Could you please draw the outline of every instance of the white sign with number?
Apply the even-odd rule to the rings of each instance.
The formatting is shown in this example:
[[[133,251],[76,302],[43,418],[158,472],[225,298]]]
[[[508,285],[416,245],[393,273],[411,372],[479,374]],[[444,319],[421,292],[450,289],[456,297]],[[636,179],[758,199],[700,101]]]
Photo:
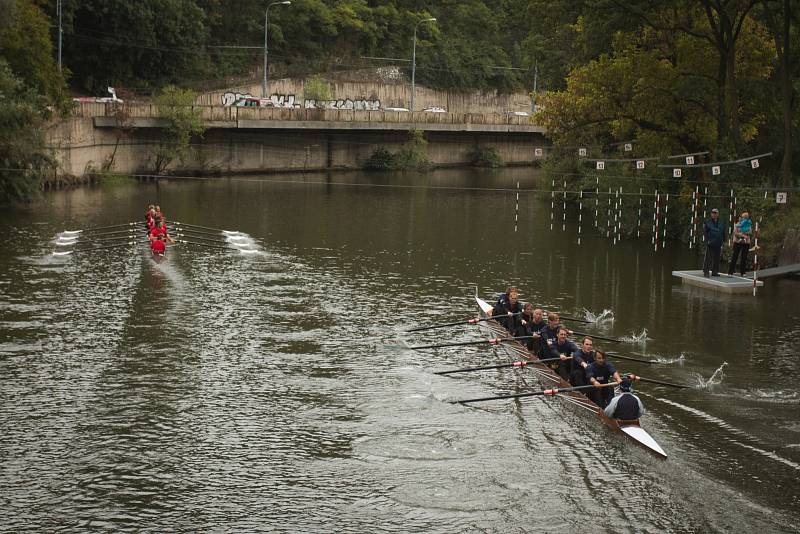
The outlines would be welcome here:
[[[585,148],[579,148],[578,153],[579,156],[581,157],[585,157],[587,154],[587,149]]]
[[[604,162],[602,161],[597,161],[596,164],[596,169],[599,170],[604,170],[605,166]]]
[[[720,175],[721,173],[721,167],[719,166],[713,166],[712,169],[712,175]]]
[[[628,152],[631,151],[632,151],[632,144],[630,143],[625,143],[624,146],[624,151]]]
[[[695,162],[694,157],[695,156],[687,156],[686,159],[686,164],[689,165],[694,165]]]
[[[536,157],[541,157],[543,154],[543,149],[541,148],[535,148],[535,150],[534,152]]]
[[[759,168],[759,161],[758,159],[754,159],[752,160],[751,161],[751,168],[755,169]]]
[[[779,204],[786,204],[787,202],[787,198],[788,194],[785,192],[777,192],[776,195],[776,203]]]
[[[682,175],[682,171],[680,168],[677,168],[673,169],[673,177],[676,178],[680,178]]]
[[[636,162],[636,169],[638,169],[640,170],[645,168],[645,161],[641,160],[637,161]]]

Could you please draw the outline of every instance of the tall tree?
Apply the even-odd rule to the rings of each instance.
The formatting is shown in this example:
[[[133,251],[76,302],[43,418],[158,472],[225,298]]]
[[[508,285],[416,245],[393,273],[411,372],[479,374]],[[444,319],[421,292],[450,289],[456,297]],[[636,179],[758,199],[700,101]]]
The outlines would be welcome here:
[[[0,59],[0,137],[0,203],[31,200],[39,190],[41,176],[52,163],[45,150],[42,129],[44,121],[45,99],[26,86],[21,79],[17,78],[4,60]]]

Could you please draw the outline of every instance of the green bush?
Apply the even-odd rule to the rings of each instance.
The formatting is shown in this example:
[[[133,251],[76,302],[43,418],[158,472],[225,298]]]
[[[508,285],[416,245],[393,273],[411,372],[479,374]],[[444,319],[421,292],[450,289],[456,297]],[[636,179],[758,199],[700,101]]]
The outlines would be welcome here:
[[[397,156],[391,152],[386,148],[381,146],[376,149],[365,163],[365,168],[372,170],[394,170],[398,168]]]
[[[332,100],[334,95],[330,85],[317,74],[306,79],[304,83],[304,99],[309,100],[315,100],[317,103]]]
[[[479,167],[486,167],[495,168],[503,166],[503,160],[496,148],[490,147],[473,147],[468,153],[468,157],[472,165]]]
[[[409,132],[409,139],[397,154],[398,168],[403,169],[426,169],[432,166],[427,154],[427,147],[428,143],[424,136],[424,131],[412,128]]]

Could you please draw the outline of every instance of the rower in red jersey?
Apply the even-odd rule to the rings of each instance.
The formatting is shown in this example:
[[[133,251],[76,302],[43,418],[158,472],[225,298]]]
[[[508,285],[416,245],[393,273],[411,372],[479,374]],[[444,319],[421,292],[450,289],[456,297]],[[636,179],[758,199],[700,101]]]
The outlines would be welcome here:
[[[166,244],[163,238],[160,234],[156,239],[151,242],[151,250],[154,255],[161,257],[165,255],[166,248]]]
[[[161,236],[167,241],[174,244],[174,241],[169,234],[165,219],[162,218],[156,225],[158,231]]]

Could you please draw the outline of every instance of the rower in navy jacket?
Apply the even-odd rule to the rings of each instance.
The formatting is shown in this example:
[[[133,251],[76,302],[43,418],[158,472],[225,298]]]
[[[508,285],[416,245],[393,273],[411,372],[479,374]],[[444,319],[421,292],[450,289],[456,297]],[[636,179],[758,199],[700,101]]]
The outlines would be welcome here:
[[[518,337],[527,336],[524,342],[529,350],[535,354],[539,354],[540,348],[540,330],[546,325],[542,318],[542,310],[538,308],[534,310],[531,303],[524,303],[522,312],[519,318],[517,329],[514,335]]]
[[[570,376],[572,359],[573,353],[578,351],[578,346],[567,338],[569,332],[567,328],[562,326],[558,330],[557,337],[553,343],[548,343],[550,354],[547,358],[560,358],[560,361],[548,362],[547,365],[557,372],[564,380],[569,380]]]
[[[586,369],[594,360],[595,352],[593,348],[593,340],[588,336],[583,339],[581,347],[577,351],[573,353],[572,369],[570,375],[570,383],[574,386],[582,386],[587,385]]]
[[[561,328],[559,314],[555,312],[548,312],[548,324],[539,331],[541,338],[541,349],[538,355],[542,358],[551,358],[548,346],[556,342],[559,328]],[[567,330],[567,334],[572,334],[572,330]]]
[[[628,377],[624,377],[620,383],[619,388],[619,394],[613,398],[603,412],[609,417],[622,420],[634,420],[638,419],[645,414],[645,409],[640,399],[632,393],[632,384]]]
[[[604,409],[609,403],[613,396],[613,391],[610,387],[599,387],[605,384],[609,384],[612,380],[615,382],[620,382],[620,376],[613,365],[606,360],[605,352],[600,351],[595,351],[595,361],[586,367],[586,373],[589,383],[596,386],[594,389],[590,389],[588,393],[589,398],[599,406]]]
[[[490,314],[491,316],[506,315],[506,317],[498,317],[497,321],[506,328],[509,332],[514,333],[516,330],[518,318],[522,311],[522,306],[518,300],[519,294],[518,289],[514,286],[509,286],[505,293],[500,296],[497,302],[492,309]]]

